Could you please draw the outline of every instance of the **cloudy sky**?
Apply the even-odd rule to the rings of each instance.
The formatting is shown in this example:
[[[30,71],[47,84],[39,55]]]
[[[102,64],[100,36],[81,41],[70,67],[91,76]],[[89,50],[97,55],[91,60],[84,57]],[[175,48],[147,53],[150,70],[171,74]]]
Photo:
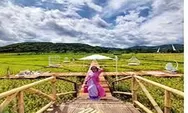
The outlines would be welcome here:
[[[0,0],[0,46],[21,42],[43,42],[66,43],[83,43],[95,46],[114,47],[121,48],[125,48],[133,46],[149,46],[167,44],[184,44],[183,29],[184,18],[183,11],[183,0]]]

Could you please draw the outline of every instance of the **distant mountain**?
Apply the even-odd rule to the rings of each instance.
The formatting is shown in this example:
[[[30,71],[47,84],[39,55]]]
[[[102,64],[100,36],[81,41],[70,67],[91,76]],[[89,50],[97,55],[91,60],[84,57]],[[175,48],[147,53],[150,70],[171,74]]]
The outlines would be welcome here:
[[[177,53],[175,52],[180,53],[184,51],[184,45],[182,44],[169,44],[167,45],[153,46],[136,46],[128,48],[127,47],[127,51],[132,52],[138,52],[145,53],[150,52],[148,53],[153,53],[158,51],[162,53]]]
[[[183,52],[184,48],[185,47],[181,44],[173,44],[173,45],[176,50],[177,51],[173,51],[172,45],[151,46],[136,46],[129,48],[124,49],[116,48],[111,48],[95,46],[96,47],[85,44],[75,43],[60,43],[42,42],[23,42],[25,43],[20,43],[8,45],[3,47],[0,47],[0,52],[3,53],[7,53],[12,52],[16,53],[23,52],[34,52],[38,53],[43,52],[51,52],[60,53],[75,52],[75,53],[79,52],[94,53],[112,53],[117,54],[134,52],[143,53],[151,53],[158,52],[156,51],[160,48],[159,52],[165,53],[170,52]]]
[[[104,53],[109,51],[108,48],[98,47],[94,47],[86,44],[74,43],[59,43],[43,42],[23,42],[25,43],[20,43],[8,45],[3,47],[0,47],[0,51],[1,53],[4,52],[37,52],[35,53],[44,52],[55,52],[59,53],[74,52],[91,52],[96,53],[100,52],[98,53],[104,52]]]

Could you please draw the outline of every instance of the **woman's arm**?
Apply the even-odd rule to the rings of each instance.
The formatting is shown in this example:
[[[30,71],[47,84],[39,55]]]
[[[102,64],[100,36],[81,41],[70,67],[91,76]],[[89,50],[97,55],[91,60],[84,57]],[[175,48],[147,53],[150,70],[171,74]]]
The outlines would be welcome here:
[[[98,77],[103,71],[104,73],[104,69],[100,68],[98,72]]]
[[[87,81],[91,78],[89,76],[89,72],[88,72],[85,78],[84,83],[87,84]]]
[[[87,74],[84,80],[84,84],[87,84],[88,76],[88,74]]]
[[[104,72],[104,70],[105,69],[101,68],[99,70],[100,73]]]

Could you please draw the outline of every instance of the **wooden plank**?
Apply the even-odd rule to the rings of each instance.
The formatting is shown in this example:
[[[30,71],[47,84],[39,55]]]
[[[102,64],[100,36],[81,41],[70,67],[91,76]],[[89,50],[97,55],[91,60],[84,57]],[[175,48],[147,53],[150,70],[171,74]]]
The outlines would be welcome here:
[[[98,111],[100,113],[126,113],[124,112],[129,113],[140,113],[139,111],[132,106],[128,105],[127,107],[127,104],[113,103],[115,104],[108,103],[108,101],[107,101],[104,103],[99,103],[102,101],[95,101],[92,103],[85,103],[85,104],[77,102],[79,104],[74,103],[76,104],[69,104],[69,106],[70,108],[74,106],[75,105],[79,105],[79,107],[75,109],[73,113],[76,113],[83,111],[83,109],[92,108],[93,108],[94,111]],[[73,112],[65,112],[67,113],[71,113]]]
[[[77,113],[87,108],[88,106],[89,108],[89,104],[78,104],[78,107],[73,110],[73,112],[68,112],[71,113]],[[73,106],[71,105],[70,103],[69,107]]]
[[[135,101],[133,102],[141,108],[148,113],[154,113],[146,107],[144,105],[137,101]]]
[[[16,88],[13,89],[2,93],[0,94],[0,98],[3,98],[4,97],[12,94],[26,89],[39,84],[50,80],[54,78],[55,77],[50,77],[45,79],[44,79],[30,84],[26,85]]]
[[[133,107],[133,106],[129,104],[127,105],[128,104],[123,104],[123,102],[114,97],[108,98],[107,98],[104,100],[93,100],[87,99],[80,97],[79,96],[76,100],[71,103],[70,102],[67,106],[67,109],[74,109],[74,112],[70,112],[68,111],[65,113],[77,113],[89,107],[93,108],[95,110],[99,111],[99,113],[125,113],[123,112],[130,113],[139,113],[139,111]],[[80,107],[75,108],[75,105],[77,105]]]
[[[128,76],[124,77],[120,79],[118,79],[112,82],[116,82],[120,81],[132,78],[132,76]]]
[[[139,84],[142,90],[146,95],[149,100],[152,104],[154,108],[155,108],[158,113],[163,113],[163,112],[159,106],[153,98],[149,92],[143,84],[137,79],[136,80]]]
[[[56,75],[56,77],[61,77],[66,76],[64,77],[69,76],[84,76],[88,73],[84,72],[69,72],[61,73],[63,72],[59,73],[55,72],[57,73],[52,73],[44,75],[41,76],[49,76]]]
[[[51,102],[49,103],[42,108],[35,113],[42,113],[48,108],[55,103],[53,102]]]
[[[147,70],[149,71],[145,71],[129,72],[103,72],[103,75],[106,76],[126,76],[134,74],[142,76],[143,75],[151,76],[164,77],[180,77],[184,75],[180,73],[178,73],[172,74],[172,73],[161,71],[153,71]],[[56,73],[58,72],[54,73],[44,73],[46,72],[42,73],[41,75],[35,75],[21,76],[17,76],[11,75],[8,77],[0,77],[0,79],[34,79],[46,77],[50,77],[54,75],[58,76],[56,77],[61,77],[65,76],[63,77],[72,76],[86,76],[87,73],[83,72],[74,72]]]
[[[92,108],[87,108],[77,113],[89,113],[95,110]]]
[[[161,71],[153,71],[147,70],[149,71],[143,71],[131,72],[133,71],[129,72],[103,72],[103,75],[106,76],[117,76],[115,75],[122,76],[126,76],[135,74],[138,75],[142,75],[140,76],[145,75],[153,76],[168,77],[179,77],[184,75],[182,74],[177,74],[179,73],[173,74],[167,72]],[[66,76],[86,76],[87,73],[83,72],[67,72],[65,73],[52,73],[41,75],[42,76],[51,76],[55,74],[57,77]]]
[[[151,84],[159,87],[174,93],[183,97],[184,97],[184,92],[180,91],[176,89],[174,89],[172,88],[158,83],[147,79],[139,76],[135,76],[136,78]]]
[[[55,77],[58,79],[63,80],[68,82],[78,84],[75,82],[61,77]]]
[[[125,92],[117,91],[113,91],[113,93],[118,94],[123,94],[128,95],[132,95],[132,93],[130,92]]]
[[[147,75],[159,77],[179,77],[183,76],[183,74],[173,73],[171,73],[163,71],[140,71],[145,75]]]
[[[69,91],[71,92],[59,93],[55,95],[60,96],[64,95],[78,93],[75,91]]]
[[[39,95],[47,98],[53,101],[55,100],[53,97],[45,93],[44,93],[41,91],[34,88],[30,88],[25,91],[27,91],[38,94]]]
[[[132,112],[130,113],[134,113],[137,112],[135,113],[139,112],[140,113],[138,110],[138,108],[135,108],[132,104],[128,103],[126,104],[127,108]]]

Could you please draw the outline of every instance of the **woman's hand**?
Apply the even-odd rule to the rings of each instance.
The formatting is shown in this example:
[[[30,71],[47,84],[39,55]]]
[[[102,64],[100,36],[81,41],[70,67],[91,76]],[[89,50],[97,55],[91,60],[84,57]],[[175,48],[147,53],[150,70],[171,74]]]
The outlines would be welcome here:
[[[100,68],[100,72],[104,72],[104,69],[102,68]]]

